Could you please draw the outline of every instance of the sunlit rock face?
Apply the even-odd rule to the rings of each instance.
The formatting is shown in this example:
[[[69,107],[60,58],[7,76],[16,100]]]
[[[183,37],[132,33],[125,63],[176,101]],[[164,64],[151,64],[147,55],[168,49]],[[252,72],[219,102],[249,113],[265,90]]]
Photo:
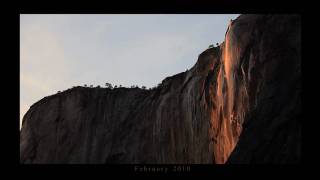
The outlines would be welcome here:
[[[201,53],[195,65],[189,70],[167,78],[163,80],[160,86],[152,90],[146,90],[135,88],[119,88],[115,89],[78,87],[44,98],[32,106],[24,117],[20,138],[20,163],[92,163],[96,164],[113,163],[201,163],[209,164],[238,163],[297,163],[300,159],[301,131],[300,119],[301,109],[301,90],[300,17],[293,15],[241,15],[235,20],[231,22],[226,33],[225,40],[220,46],[208,49]]]

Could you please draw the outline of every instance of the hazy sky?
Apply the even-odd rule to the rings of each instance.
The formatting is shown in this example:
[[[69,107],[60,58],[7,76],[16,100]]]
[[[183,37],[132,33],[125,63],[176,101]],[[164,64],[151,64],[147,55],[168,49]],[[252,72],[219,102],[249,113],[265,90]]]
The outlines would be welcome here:
[[[103,86],[106,82],[129,87],[133,85],[152,87],[156,85],[166,77],[176,74],[191,68],[196,62],[198,55],[206,49],[209,45],[222,42],[230,19],[235,19],[238,15],[228,15],[223,15],[20,15],[20,120],[32,104],[46,96],[54,94],[58,91],[62,91],[74,86],[87,84],[95,86],[99,85]]]

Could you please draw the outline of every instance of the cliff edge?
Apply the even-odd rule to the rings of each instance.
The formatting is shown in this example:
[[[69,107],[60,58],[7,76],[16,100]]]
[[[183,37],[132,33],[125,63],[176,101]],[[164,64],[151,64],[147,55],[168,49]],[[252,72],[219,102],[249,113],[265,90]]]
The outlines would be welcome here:
[[[30,107],[24,118],[20,135],[20,163],[91,163],[95,164],[138,163],[168,164],[173,163],[201,163],[208,164],[239,163],[299,163],[301,154],[301,20],[299,15],[241,15],[230,23],[224,41],[217,47],[210,48],[201,53],[195,65],[189,70],[167,78],[155,89],[147,90],[136,88],[99,88],[77,87],[44,98]]]

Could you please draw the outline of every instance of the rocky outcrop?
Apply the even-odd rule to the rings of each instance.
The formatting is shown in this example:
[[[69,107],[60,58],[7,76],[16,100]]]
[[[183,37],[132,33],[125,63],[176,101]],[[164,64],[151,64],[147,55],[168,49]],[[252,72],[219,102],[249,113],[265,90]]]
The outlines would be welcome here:
[[[253,26],[252,30],[247,32],[238,27],[238,34],[251,34],[251,40],[249,40],[246,46],[247,50],[243,55],[242,61],[247,63],[249,68],[245,78],[248,83],[249,95],[249,110],[246,114],[242,126],[242,132],[235,148],[228,160],[228,163],[295,163],[300,162],[301,154],[301,112],[301,23],[300,16],[296,15],[282,15],[274,16],[271,15],[267,16],[258,16]],[[245,16],[238,19],[241,24],[248,24]],[[239,44],[243,45],[243,41]]]
[[[115,88],[117,89],[77,87],[65,91],[42,99],[31,107],[24,117],[20,138],[20,163],[27,163],[152,163],[262,163],[297,163],[300,159],[301,131],[301,90],[300,17],[296,15],[241,15],[229,25],[224,42],[220,46],[208,49],[199,55],[197,63],[189,70],[167,78],[155,89],[147,90],[136,88]]]

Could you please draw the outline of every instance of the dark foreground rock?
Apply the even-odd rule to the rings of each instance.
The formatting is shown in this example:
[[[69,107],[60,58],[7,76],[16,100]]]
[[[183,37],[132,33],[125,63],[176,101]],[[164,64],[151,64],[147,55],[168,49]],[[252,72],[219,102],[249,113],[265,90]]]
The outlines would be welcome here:
[[[156,88],[152,90],[145,90],[137,88],[119,88],[113,89],[77,87],[65,91],[42,99],[31,107],[24,117],[20,137],[20,163],[27,163],[152,163],[299,163],[301,154],[301,57],[300,16],[292,15],[241,15],[229,25],[224,42],[218,47],[211,48],[200,54],[197,63],[189,70],[167,78]]]

